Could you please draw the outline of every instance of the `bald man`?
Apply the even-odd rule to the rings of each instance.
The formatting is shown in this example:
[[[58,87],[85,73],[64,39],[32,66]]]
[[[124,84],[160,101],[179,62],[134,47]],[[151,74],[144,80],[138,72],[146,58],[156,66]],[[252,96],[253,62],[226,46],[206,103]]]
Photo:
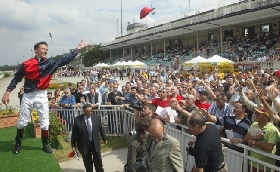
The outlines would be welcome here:
[[[149,133],[146,134],[147,148],[146,159],[147,165],[150,171],[157,172],[180,172],[184,171],[183,164],[182,156],[181,153],[180,144],[178,140],[164,133],[164,126],[162,122],[158,119],[154,119],[150,121],[149,129]]]

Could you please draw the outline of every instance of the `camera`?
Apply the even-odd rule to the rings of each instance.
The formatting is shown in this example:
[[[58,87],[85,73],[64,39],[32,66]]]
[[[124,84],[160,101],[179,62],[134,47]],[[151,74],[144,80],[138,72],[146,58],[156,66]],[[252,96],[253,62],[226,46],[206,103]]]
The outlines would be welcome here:
[[[189,147],[186,147],[186,150],[189,155],[194,156],[194,144],[195,143],[191,142],[189,143]]]
[[[149,170],[144,164],[140,162],[135,162],[137,163],[133,164],[133,167],[136,172],[149,172]]]
[[[136,103],[135,101],[133,108],[139,111],[142,111],[143,107],[143,103],[140,101],[138,99]]]

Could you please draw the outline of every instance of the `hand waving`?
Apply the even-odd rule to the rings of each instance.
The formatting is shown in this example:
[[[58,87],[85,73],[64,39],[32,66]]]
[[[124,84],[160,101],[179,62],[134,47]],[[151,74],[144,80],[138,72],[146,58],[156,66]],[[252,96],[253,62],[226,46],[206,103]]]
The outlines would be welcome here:
[[[78,47],[77,48],[77,49],[81,49],[90,45],[89,43],[85,42],[82,40],[81,40]]]
[[[272,89],[268,91],[268,94],[271,99],[274,99],[278,97],[278,93],[273,89]]]

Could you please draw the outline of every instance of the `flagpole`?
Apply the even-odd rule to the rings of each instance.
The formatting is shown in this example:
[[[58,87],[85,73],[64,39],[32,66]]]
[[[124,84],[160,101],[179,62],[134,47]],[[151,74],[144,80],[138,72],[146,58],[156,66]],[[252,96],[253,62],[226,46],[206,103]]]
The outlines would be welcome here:
[[[123,31],[122,18],[122,0],[121,1],[121,36],[123,36]]]

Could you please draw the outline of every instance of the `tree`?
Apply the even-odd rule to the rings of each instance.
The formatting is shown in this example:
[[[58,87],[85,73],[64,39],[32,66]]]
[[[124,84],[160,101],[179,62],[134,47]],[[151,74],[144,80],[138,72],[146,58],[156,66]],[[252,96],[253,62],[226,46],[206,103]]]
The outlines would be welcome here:
[[[60,55],[55,55],[57,56],[51,58],[54,60],[57,60],[67,55],[67,53],[64,53]]]
[[[105,59],[109,57],[109,52],[104,50],[100,50],[101,44],[98,45],[94,45],[93,47],[89,48],[86,50],[82,50],[81,53],[81,58],[83,58],[83,62],[84,66],[89,67],[93,66],[94,63],[99,63],[101,61],[105,61]]]

